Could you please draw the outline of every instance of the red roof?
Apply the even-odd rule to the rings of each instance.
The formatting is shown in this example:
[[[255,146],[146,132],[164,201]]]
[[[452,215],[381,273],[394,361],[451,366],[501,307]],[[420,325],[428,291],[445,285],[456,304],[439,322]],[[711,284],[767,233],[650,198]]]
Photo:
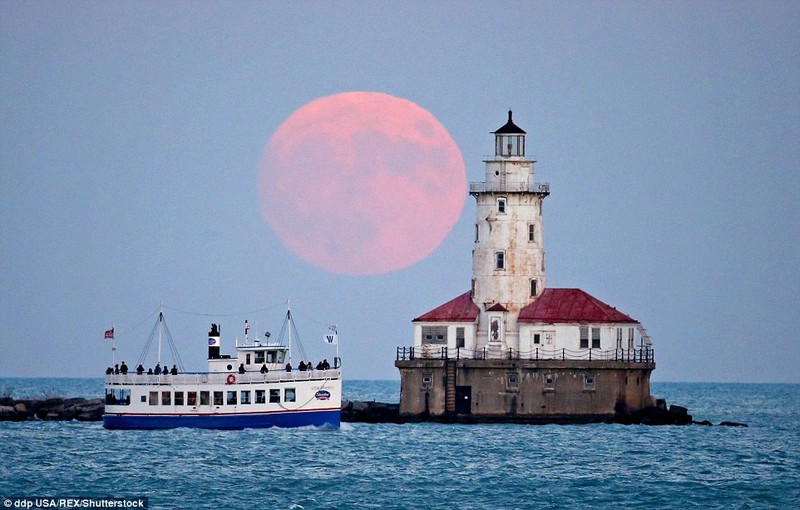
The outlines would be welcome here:
[[[519,322],[569,323],[576,322],[599,323],[639,323],[636,320],[583,291],[579,289],[568,289],[546,288],[539,297],[520,311]]]
[[[501,311],[505,312],[509,310],[500,303],[496,303],[489,308],[487,308],[487,311]]]
[[[413,320],[412,322],[475,322],[479,314],[479,307],[472,301],[471,292],[469,291],[445,303]]]

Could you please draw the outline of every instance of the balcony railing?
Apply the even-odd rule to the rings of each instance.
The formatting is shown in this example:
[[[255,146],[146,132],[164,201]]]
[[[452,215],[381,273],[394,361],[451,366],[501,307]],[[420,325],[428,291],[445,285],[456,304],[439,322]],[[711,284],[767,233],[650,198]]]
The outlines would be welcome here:
[[[546,182],[528,183],[504,183],[494,182],[490,183],[484,182],[471,182],[469,185],[469,193],[497,192],[529,192],[546,195],[550,194],[550,184]]]
[[[533,361],[564,360],[609,361],[647,363],[654,363],[654,352],[653,348],[603,350],[594,348],[573,350],[564,348],[558,349],[536,348],[530,351],[521,351],[509,348],[505,349],[486,348],[474,350],[462,348],[449,349],[445,347],[429,346],[431,347],[397,347],[397,360],[433,359],[450,360],[470,359],[475,360],[529,360]]]

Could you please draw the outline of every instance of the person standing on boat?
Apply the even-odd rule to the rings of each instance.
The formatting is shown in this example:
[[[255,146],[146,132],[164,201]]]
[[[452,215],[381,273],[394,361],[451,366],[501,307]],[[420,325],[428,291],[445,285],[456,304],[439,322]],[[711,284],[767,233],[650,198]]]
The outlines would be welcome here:
[[[137,366],[136,371],[137,375],[141,375],[144,373],[144,369],[142,365],[141,364]]]
[[[120,369],[122,374],[125,375],[128,373],[128,367],[124,361],[123,361]]]
[[[239,374],[244,374],[246,371],[243,363],[239,366],[238,370]]]
[[[117,375],[120,373],[119,364],[115,364],[114,370],[114,374]]]
[[[174,363],[173,366],[171,370],[171,375],[176,375],[178,374],[178,370],[176,365]]]
[[[290,364],[288,361],[285,368],[287,372],[291,372],[292,370],[291,362]]]
[[[161,368],[159,363],[157,363],[156,367],[155,365],[154,374],[156,375],[160,375],[161,373]]]
[[[298,370],[301,371],[306,371],[306,364],[302,361],[301,361],[298,367]]]
[[[266,374],[268,372],[268,368],[267,368],[266,364],[262,364],[261,371],[262,374]]]

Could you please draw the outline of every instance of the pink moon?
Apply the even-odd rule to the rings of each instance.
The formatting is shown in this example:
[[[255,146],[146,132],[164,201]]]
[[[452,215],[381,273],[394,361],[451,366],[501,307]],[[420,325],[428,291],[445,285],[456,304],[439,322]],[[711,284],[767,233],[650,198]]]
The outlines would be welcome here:
[[[408,267],[426,258],[438,247],[460,217],[466,194],[466,172],[461,152],[445,128],[431,113],[411,101],[376,92],[348,92],[315,99],[298,109],[279,126],[263,150],[258,181],[260,206],[263,217],[288,249],[306,262],[333,273],[353,275],[371,275],[388,273]]]

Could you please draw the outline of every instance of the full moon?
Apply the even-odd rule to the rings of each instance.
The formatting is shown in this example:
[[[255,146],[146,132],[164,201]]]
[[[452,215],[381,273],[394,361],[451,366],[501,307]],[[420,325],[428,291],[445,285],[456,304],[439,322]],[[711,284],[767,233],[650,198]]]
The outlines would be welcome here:
[[[408,267],[426,258],[438,247],[460,217],[466,194],[466,173],[462,155],[449,133],[431,113],[411,101],[376,92],[348,92],[315,99],[298,109],[279,126],[263,150],[259,171],[258,190],[262,215],[288,249],[307,262],[333,273],[355,275],[383,274]]]

